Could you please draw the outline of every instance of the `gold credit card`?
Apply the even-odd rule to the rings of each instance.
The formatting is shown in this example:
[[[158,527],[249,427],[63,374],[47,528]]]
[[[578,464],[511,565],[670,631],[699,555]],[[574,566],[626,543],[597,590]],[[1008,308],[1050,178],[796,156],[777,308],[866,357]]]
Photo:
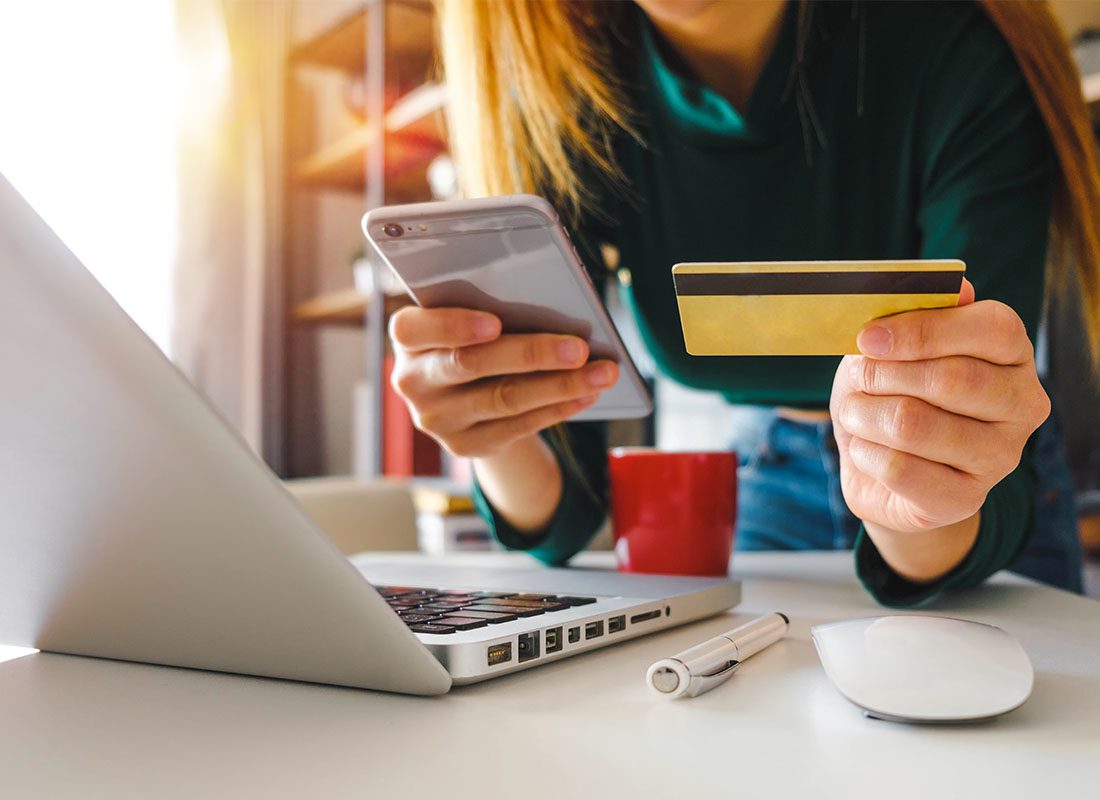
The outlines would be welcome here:
[[[765,355],[839,355],[859,353],[855,340],[860,329],[873,319],[911,310],[951,307],[957,304],[966,264],[959,260],[897,260],[893,261],[843,261],[699,263],[677,263],[672,270],[687,353],[698,356]]]

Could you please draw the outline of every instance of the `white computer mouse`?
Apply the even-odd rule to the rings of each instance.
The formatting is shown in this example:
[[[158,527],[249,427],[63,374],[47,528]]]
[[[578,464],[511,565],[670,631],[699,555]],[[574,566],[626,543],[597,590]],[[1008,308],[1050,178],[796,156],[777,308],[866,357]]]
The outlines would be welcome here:
[[[825,672],[841,695],[862,709],[868,716],[895,721],[931,723],[979,721],[1004,714],[1022,705],[1033,691],[1034,669],[1020,642],[999,628],[982,623],[935,616],[895,615],[818,625],[810,631]]]

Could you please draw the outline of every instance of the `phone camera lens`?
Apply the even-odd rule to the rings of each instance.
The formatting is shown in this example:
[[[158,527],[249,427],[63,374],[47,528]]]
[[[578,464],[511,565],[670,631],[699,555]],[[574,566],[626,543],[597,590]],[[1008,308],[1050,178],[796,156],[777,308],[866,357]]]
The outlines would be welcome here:
[[[397,224],[392,223],[384,225],[383,232],[390,237],[401,237],[404,233],[404,228]]]

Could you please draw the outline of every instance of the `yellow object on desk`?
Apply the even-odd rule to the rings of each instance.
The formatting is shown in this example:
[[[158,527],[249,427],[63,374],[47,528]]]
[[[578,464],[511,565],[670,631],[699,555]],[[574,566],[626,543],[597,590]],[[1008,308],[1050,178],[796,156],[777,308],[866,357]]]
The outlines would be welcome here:
[[[468,493],[458,493],[436,487],[412,485],[412,490],[415,507],[419,513],[426,513],[442,515],[465,514],[472,513],[476,511],[472,498]]]

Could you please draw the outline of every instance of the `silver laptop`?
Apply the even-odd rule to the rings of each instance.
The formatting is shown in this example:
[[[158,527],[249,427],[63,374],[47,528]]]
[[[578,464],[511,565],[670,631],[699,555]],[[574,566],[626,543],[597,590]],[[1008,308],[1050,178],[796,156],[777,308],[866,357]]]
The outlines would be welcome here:
[[[318,530],[280,483],[135,325],[4,178],[0,178],[0,643],[58,652],[425,695],[545,663],[720,612],[739,602],[739,584],[723,579],[635,576],[591,570],[471,570],[444,565],[347,560]]]

